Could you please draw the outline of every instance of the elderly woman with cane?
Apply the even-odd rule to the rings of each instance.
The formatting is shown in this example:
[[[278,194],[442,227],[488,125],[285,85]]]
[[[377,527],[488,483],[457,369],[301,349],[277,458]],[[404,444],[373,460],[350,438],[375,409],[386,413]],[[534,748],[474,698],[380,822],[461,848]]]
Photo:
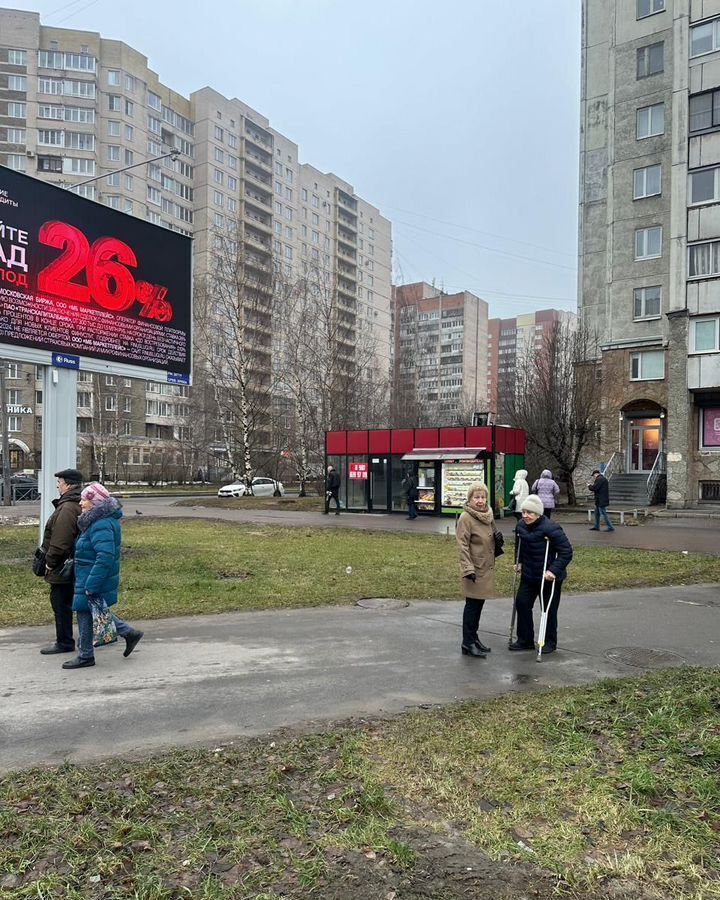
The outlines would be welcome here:
[[[488,503],[488,488],[481,482],[475,482],[468,487],[467,501],[457,523],[456,536],[461,572],[461,589],[465,598],[462,629],[462,654],[483,658],[492,650],[480,641],[478,634],[479,622],[485,600],[495,595],[495,550],[496,544],[493,512]]]
[[[517,639],[509,644],[510,651],[535,651],[533,612],[534,604],[539,595],[543,612],[539,645],[542,656],[555,651],[557,644],[557,613],[561,595],[561,587],[566,574],[566,569],[573,556],[572,547],[562,528],[545,516],[542,500],[537,495],[529,495],[521,505],[522,518],[515,528],[518,547],[515,569],[520,575],[520,585],[514,602],[517,615]]]

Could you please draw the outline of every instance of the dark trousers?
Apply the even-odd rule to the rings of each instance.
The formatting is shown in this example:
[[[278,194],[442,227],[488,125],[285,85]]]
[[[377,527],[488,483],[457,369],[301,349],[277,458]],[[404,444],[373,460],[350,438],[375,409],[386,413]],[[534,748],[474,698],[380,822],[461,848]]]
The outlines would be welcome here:
[[[339,489],[334,490],[326,492],[326,503],[325,512],[329,514],[330,506],[330,501],[334,499],[336,506],[336,514],[340,513],[339,493]]]
[[[50,586],[50,601],[54,613],[56,632],[56,644],[66,649],[75,649],[75,643],[73,635],[73,626],[72,605],[74,589],[74,584],[54,584]]]
[[[533,607],[540,591],[540,582],[531,582],[521,579],[516,599],[517,619],[517,638],[520,643],[529,646],[534,643]],[[552,647],[557,647],[557,618],[558,608],[561,597],[561,582],[555,580],[555,586],[552,604],[549,611],[545,639],[545,644]],[[549,597],[552,586],[550,582],[544,582],[543,587],[545,603]]]
[[[550,519],[552,515],[553,508],[544,508],[544,514],[546,518]]]
[[[469,646],[478,640],[478,631],[481,614],[485,601],[484,599],[480,599],[466,598],[463,614],[462,630],[463,634],[462,642],[463,646]]]
[[[408,514],[409,518],[413,519],[417,517],[418,512],[416,499],[408,498]]]

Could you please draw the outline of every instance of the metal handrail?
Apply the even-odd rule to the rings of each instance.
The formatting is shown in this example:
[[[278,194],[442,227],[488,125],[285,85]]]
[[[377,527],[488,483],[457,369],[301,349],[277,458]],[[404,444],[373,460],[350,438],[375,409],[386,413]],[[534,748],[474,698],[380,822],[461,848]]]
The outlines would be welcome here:
[[[654,462],[647,480],[647,488],[648,502],[651,503],[654,497],[655,491],[660,475],[665,473],[666,469],[666,456],[664,451],[659,451]]]
[[[615,450],[606,464],[603,474],[608,481],[617,468],[620,473],[623,467],[623,453]]]

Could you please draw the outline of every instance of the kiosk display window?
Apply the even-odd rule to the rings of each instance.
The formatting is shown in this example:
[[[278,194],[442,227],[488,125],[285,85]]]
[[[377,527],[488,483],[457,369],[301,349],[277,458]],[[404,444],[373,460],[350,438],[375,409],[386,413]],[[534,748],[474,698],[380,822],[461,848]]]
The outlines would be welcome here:
[[[435,466],[434,462],[418,463],[418,497],[417,506],[419,511],[423,512],[434,512],[435,508]]]
[[[486,461],[469,461],[465,462],[452,462],[444,463],[442,467],[442,508],[454,509],[463,507],[466,501],[468,488],[473,482],[482,482],[487,485],[486,470]]]

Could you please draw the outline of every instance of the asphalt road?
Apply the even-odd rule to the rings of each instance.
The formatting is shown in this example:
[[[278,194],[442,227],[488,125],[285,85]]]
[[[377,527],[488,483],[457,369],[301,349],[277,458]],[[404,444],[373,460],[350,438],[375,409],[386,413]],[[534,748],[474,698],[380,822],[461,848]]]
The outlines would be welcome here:
[[[144,753],[179,746],[216,744],[243,735],[264,734],[280,727],[309,726],[353,716],[392,713],[413,706],[585,683],[601,678],[637,674],[648,668],[685,663],[708,666],[718,664],[720,639],[718,585],[568,595],[561,600],[558,652],[537,664],[534,653],[507,652],[510,599],[487,602],[480,634],[494,649],[487,659],[477,660],[459,655],[461,603],[419,601],[397,610],[364,609],[352,606],[192,617],[137,623],[146,633],[132,657],[124,660],[120,644],[99,650],[95,668],[66,671],[60,667],[64,656],[41,656],[37,650],[50,639],[49,627],[0,629],[2,715],[0,719],[0,769],[92,760],[119,754]]]

